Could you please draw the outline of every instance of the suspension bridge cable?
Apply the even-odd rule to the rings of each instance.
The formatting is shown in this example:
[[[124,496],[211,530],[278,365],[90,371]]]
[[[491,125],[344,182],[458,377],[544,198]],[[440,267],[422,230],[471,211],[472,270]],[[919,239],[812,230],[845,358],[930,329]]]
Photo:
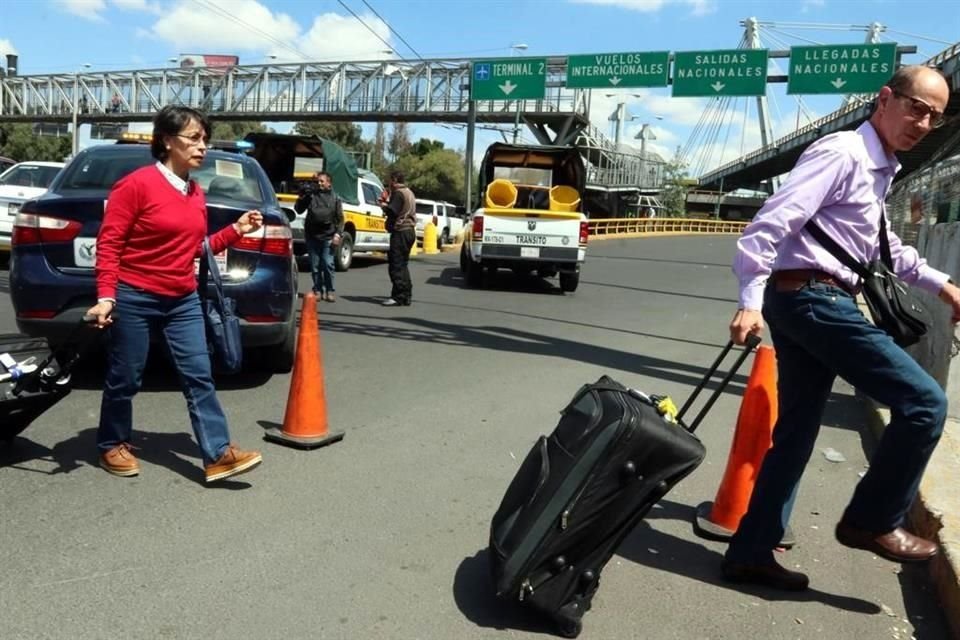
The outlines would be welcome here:
[[[889,33],[893,33],[903,35],[910,37],[929,41],[934,43],[941,44],[948,46],[948,47],[956,43],[947,41],[931,38],[919,35],[892,29],[886,28]]]
[[[421,60],[424,60],[423,56],[411,45],[406,40],[403,36],[390,25],[388,21],[381,16],[379,14],[366,0],[362,0],[363,4],[379,19],[383,22],[392,33],[411,51]]]
[[[775,33],[782,34],[783,36],[790,37],[803,42],[817,46],[821,46],[825,43],[813,40],[784,31],[775,27],[770,27],[766,30],[768,34],[772,32]]]

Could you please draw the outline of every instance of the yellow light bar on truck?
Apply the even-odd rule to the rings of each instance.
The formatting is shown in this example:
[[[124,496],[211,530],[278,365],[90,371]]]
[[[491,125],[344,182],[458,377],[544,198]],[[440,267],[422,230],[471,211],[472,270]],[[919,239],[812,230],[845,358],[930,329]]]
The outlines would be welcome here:
[[[152,142],[152,133],[145,133],[123,132],[117,140],[118,143],[143,143],[148,144]]]

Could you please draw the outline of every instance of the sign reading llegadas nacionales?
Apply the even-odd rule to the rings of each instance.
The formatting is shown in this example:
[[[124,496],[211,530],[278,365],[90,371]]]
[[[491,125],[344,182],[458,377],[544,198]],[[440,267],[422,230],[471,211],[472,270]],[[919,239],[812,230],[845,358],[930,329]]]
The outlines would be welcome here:
[[[894,73],[896,66],[896,43],[807,46],[792,47],[790,53],[790,64],[787,94],[833,94],[872,93],[879,90]]]
[[[675,52],[674,57],[673,86],[672,96],[677,97],[730,96],[754,96],[763,95],[766,90],[767,64],[768,53],[767,49],[734,49],[726,50]]]
[[[570,88],[660,87],[667,86],[669,69],[669,52],[626,52],[586,55],[572,55],[567,58],[567,71],[566,86]]]

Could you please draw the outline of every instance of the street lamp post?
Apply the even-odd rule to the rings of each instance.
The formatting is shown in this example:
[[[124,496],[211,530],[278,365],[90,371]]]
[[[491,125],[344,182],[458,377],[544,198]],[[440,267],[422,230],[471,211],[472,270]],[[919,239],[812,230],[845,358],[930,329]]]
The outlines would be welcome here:
[[[517,107],[513,133],[513,144],[518,144],[520,125],[521,105],[521,101],[516,102]],[[529,46],[525,43],[515,43],[510,45],[511,57],[512,57],[518,52],[527,50]]]
[[[73,101],[72,118],[72,152],[71,157],[75,157],[79,150],[78,112],[79,110],[79,77],[80,69],[76,69],[74,73]],[[93,65],[85,63],[81,66],[85,69],[89,68]]]
[[[645,177],[646,153],[646,140],[654,140],[658,139],[650,128],[650,123],[644,123],[641,128],[641,131],[634,137],[641,140],[640,157],[640,178],[642,181]],[[657,120],[662,120],[664,116],[655,116]]]
[[[626,100],[618,101],[616,110],[609,119],[616,122],[615,135],[615,145],[619,148],[622,135],[623,124],[625,120],[632,120],[633,117],[627,117],[626,106]],[[611,93],[604,94],[606,98],[616,97],[621,94]],[[643,94],[633,93],[627,95],[638,98],[643,98]]]

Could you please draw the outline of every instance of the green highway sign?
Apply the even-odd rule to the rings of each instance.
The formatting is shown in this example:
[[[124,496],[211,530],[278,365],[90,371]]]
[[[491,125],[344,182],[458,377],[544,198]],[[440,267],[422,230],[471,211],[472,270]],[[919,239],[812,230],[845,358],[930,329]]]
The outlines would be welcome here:
[[[896,43],[812,46],[791,47],[787,93],[792,94],[836,94],[869,93],[877,91],[889,80],[896,68]]]
[[[768,50],[764,49],[735,49],[727,50],[675,52],[674,57],[673,84],[672,97],[729,96],[756,96],[765,94],[766,87]]]
[[[602,54],[569,56],[567,60],[567,70],[566,87],[571,88],[660,87],[667,86],[669,74],[669,52],[628,52]]]
[[[496,100],[541,99],[545,96],[546,82],[546,58],[515,58],[473,61],[471,67],[470,98],[474,100]]]

